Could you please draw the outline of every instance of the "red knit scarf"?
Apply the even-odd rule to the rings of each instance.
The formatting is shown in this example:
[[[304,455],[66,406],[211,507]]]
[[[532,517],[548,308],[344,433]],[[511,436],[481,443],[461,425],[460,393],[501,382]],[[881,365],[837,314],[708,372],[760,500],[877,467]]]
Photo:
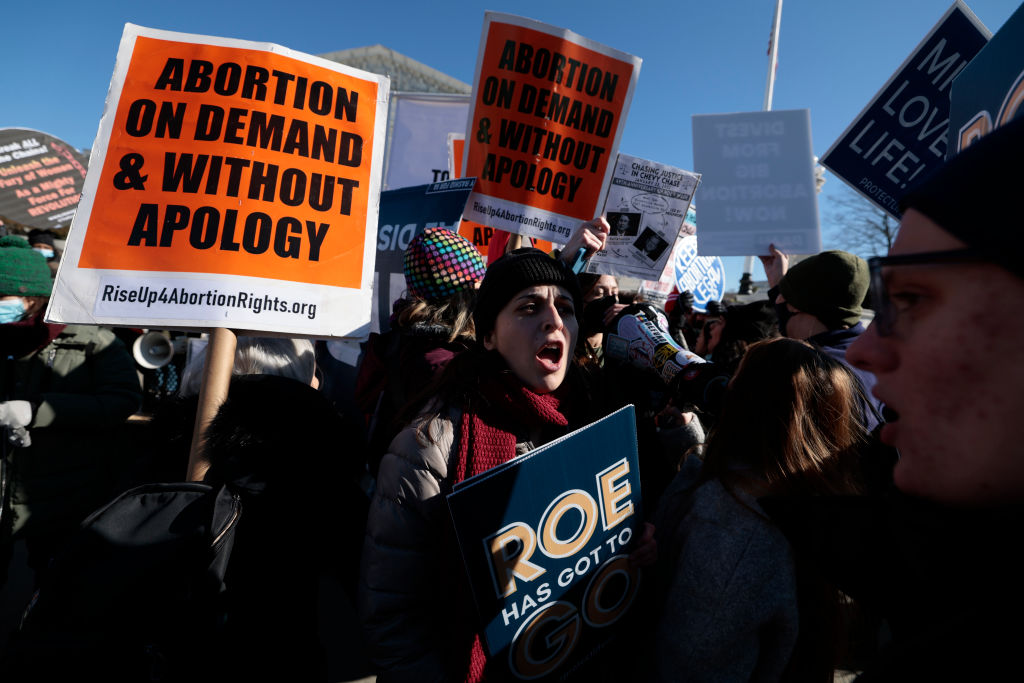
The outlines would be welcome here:
[[[538,429],[568,426],[568,420],[560,409],[560,399],[552,394],[538,394],[525,387],[511,371],[498,374],[496,381],[486,382],[482,393],[486,403],[477,413],[467,409],[462,416],[459,431],[459,444],[453,484],[511,460],[516,454],[517,434],[524,437]],[[482,682],[487,659],[479,633],[474,639],[467,672],[464,679],[467,683]]]

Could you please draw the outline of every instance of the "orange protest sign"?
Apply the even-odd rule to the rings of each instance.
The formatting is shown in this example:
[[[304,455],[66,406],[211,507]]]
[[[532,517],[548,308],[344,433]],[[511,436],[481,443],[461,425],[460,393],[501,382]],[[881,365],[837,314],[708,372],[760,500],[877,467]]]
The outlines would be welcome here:
[[[488,226],[470,221],[462,220],[459,226],[459,234],[472,242],[479,252],[486,258],[489,253],[489,245],[491,238],[496,230]],[[449,170],[452,178],[462,178],[462,163],[464,151],[464,136],[460,134],[449,134],[450,152],[449,156],[450,166]],[[533,243],[534,247],[550,253],[554,247],[552,242],[534,238]]]
[[[600,209],[640,67],[640,60],[567,31],[522,18],[487,12],[466,136],[465,175],[478,177],[478,185],[467,205],[466,218],[498,228],[564,243],[579,222],[596,216]]]
[[[287,57],[251,50],[138,37],[128,70],[95,200],[103,208],[102,224],[110,229],[90,229],[83,246],[80,267],[235,274],[359,288],[370,165],[362,150],[372,149],[377,84]]]
[[[126,25],[106,110],[97,137],[80,207],[72,226],[50,313],[54,320],[111,324],[147,323],[199,327],[210,325],[335,337],[361,336],[368,320],[389,79],[269,44],[166,32]]]

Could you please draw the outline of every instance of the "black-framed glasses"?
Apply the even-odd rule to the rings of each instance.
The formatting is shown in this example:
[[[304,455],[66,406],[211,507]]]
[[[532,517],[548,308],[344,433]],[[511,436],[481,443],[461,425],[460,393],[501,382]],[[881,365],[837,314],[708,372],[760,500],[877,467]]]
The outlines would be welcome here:
[[[907,254],[872,258],[868,259],[872,305],[875,315],[872,325],[882,337],[892,336],[898,313],[891,300],[882,272],[884,268],[908,265],[926,265],[983,262],[991,260],[990,256],[982,250],[968,247],[963,249]]]

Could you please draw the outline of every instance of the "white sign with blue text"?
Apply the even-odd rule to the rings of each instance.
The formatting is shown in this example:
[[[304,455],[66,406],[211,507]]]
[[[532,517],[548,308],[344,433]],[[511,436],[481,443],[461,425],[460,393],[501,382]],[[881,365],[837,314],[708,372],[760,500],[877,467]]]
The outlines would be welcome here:
[[[702,173],[702,182],[695,200],[701,211],[701,226],[697,252],[703,256],[768,255],[770,243],[789,253],[817,253],[821,248],[809,109],[692,116],[695,171]]]

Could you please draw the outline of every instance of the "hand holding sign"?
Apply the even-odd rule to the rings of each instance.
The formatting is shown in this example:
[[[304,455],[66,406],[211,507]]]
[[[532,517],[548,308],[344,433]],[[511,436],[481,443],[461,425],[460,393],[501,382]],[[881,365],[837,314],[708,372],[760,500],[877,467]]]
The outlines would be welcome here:
[[[567,243],[561,254],[560,258],[565,262],[571,264],[580,249],[584,250],[583,258],[588,259],[605,247],[610,227],[607,221],[602,215],[591,220],[581,223]]]
[[[766,256],[764,255],[759,256],[765,271],[769,287],[776,287],[788,270],[789,257],[786,253],[776,248],[774,244],[769,244],[770,254]]]

